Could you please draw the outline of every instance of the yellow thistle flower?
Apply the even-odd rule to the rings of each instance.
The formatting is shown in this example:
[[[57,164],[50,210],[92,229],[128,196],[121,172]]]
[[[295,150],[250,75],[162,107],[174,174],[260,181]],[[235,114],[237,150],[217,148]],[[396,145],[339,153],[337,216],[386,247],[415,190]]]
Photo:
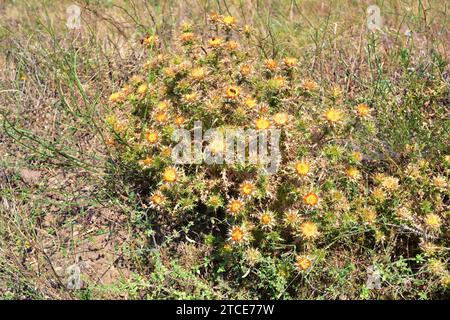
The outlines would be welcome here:
[[[221,15],[220,17],[219,13],[215,12],[212,12],[208,14],[208,18],[210,22],[216,23],[220,21]]]
[[[398,217],[404,220],[413,220],[413,217],[410,209],[404,206],[403,206],[399,208],[396,213]]]
[[[183,126],[184,122],[185,124],[185,119],[184,117],[180,115],[181,116],[177,116],[174,121],[176,125],[176,126],[180,127]]]
[[[307,176],[310,171],[310,166],[308,162],[303,160],[296,162],[295,167],[295,169],[298,175],[303,176]]]
[[[175,167],[168,167],[164,169],[163,176],[163,181],[169,183],[173,183],[177,181],[179,177],[179,175]]]
[[[198,94],[195,92],[191,92],[193,93],[185,94],[183,97],[185,101],[189,103],[193,103],[197,101],[198,99]]]
[[[247,24],[246,24],[243,29],[244,33],[248,36],[253,32],[253,27]]]
[[[269,87],[275,89],[279,90],[280,89],[285,86],[286,82],[285,78],[281,76],[275,76],[275,77],[269,80],[268,83]]]
[[[247,239],[247,232],[245,228],[241,226],[234,226],[230,228],[229,233],[229,239],[232,243],[233,244],[240,244],[244,243]]]
[[[366,104],[359,104],[356,108],[357,114],[362,117],[366,117],[370,115],[371,111],[368,105]]]
[[[437,230],[441,227],[442,223],[441,219],[438,215],[433,213],[430,213],[426,215],[424,219],[424,224],[425,222],[426,227],[432,230]]]
[[[382,187],[386,189],[387,190],[391,190],[389,191],[395,190],[399,188],[399,179],[391,176],[387,176],[389,177],[384,177],[382,181]]]
[[[298,64],[298,59],[291,57],[287,57],[283,59],[283,61],[284,65],[290,68],[296,67]]]
[[[272,212],[268,211],[264,211],[266,212],[261,212],[259,215],[259,220],[261,224],[263,229],[271,229],[275,224],[275,218]]]
[[[373,209],[369,208],[366,208],[361,211],[362,216],[363,220],[369,224],[373,225],[376,221],[377,216],[375,211]]]
[[[262,256],[260,252],[257,248],[251,248],[253,247],[246,249],[245,254],[245,259],[248,263],[251,266],[255,266],[260,260]]]
[[[118,120],[116,115],[112,114],[111,114],[107,116],[106,116],[105,120],[108,125],[113,126],[114,126],[114,125]]]
[[[437,176],[433,178],[432,181],[435,187],[441,190],[445,190],[447,187],[447,183],[445,177],[441,176]]]
[[[236,86],[228,86],[226,89],[226,96],[231,99],[233,99],[239,96],[240,92],[239,88]]]
[[[264,130],[270,128],[270,121],[263,117],[255,120],[255,128],[258,130]]]
[[[340,122],[343,118],[343,114],[340,110],[333,108],[329,108],[325,113],[325,117],[329,122],[334,123]]]
[[[285,112],[278,112],[280,113],[276,113],[273,117],[273,122],[274,122],[276,126],[280,127],[285,125],[288,123],[289,119],[289,115]]]
[[[193,41],[195,36],[194,33],[190,32],[183,32],[180,37],[181,42],[184,43],[189,43]]]
[[[151,166],[153,162],[153,158],[151,156],[147,156],[147,157],[139,161],[139,163],[142,167],[146,168]]]
[[[243,77],[244,75],[244,77],[249,75],[252,71],[252,69],[251,65],[247,64],[242,64],[240,67],[240,72]]]
[[[288,210],[288,211],[284,213],[283,221],[285,224],[285,225],[293,227],[297,226],[300,221],[300,217],[298,213],[294,210]]]
[[[213,207],[216,208],[223,206],[222,199],[219,195],[211,195],[208,200],[208,204]]]
[[[314,80],[308,79],[303,82],[303,89],[307,90],[308,91],[316,91],[318,89],[318,85]]]
[[[441,247],[440,247],[435,244],[431,242],[426,242],[422,241],[420,245],[421,249],[423,250],[426,255],[431,256],[435,255],[435,254],[441,250]]]
[[[200,68],[195,68],[191,70],[191,76],[194,80],[199,81],[204,79],[206,75],[204,68],[198,67]]]
[[[387,196],[385,192],[382,188],[377,188],[379,187],[372,189],[372,195],[375,200],[379,201],[383,202],[382,201],[386,200],[386,196]]]
[[[114,126],[115,123],[118,122],[117,116],[114,114],[109,114],[111,115],[107,115],[105,119],[106,123],[111,126]]]
[[[235,17],[231,16],[226,16],[224,17],[223,17],[222,21],[226,26],[230,27],[236,24],[237,21]]]
[[[308,206],[313,207],[317,206],[319,199],[318,195],[313,192],[309,192],[309,193],[305,195],[303,199],[305,205],[306,204]]]
[[[144,80],[144,78],[140,75],[135,75],[133,76],[132,76],[129,82],[134,86],[139,84],[143,82]]]
[[[256,107],[257,103],[258,102],[254,99],[252,98],[248,98],[245,100],[245,104],[247,108],[252,109]]]
[[[351,160],[355,162],[361,162],[363,159],[363,154],[360,152],[355,151],[350,154],[350,156]]]
[[[308,221],[306,222],[304,222],[300,227],[300,231],[303,238],[308,239],[314,239],[318,237],[319,235],[318,227],[317,226],[314,222]]]
[[[361,177],[361,173],[360,172],[357,168],[353,167],[348,167],[346,171],[346,175],[350,178],[356,180],[360,178]]]
[[[180,28],[183,32],[190,32],[192,30],[193,26],[191,23],[183,21]]]
[[[239,46],[239,44],[235,41],[230,41],[226,42],[226,49],[230,50],[228,51],[233,51],[237,49]]]
[[[161,101],[157,104],[156,108],[160,111],[165,111],[169,108],[170,104],[169,101],[165,100],[166,101]]]
[[[446,265],[443,261],[436,259],[430,259],[430,260],[428,263],[428,268],[430,271],[432,273],[436,275],[441,275],[446,273]]]
[[[116,103],[122,100],[123,96],[121,92],[115,92],[111,94],[109,98],[109,101],[113,103]]]
[[[145,84],[141,84],[137,89],[137,93],[140,95],[144,95],[148,90],[148,88],[147,84],[143,83]]]
[[[167,67],[163,68],[163,74],[168,78],[173,78],[176,74],[175,70],[171,67]]]
[[[151,207],[156,209],[160,209],[164,206],[166,202],[166,197],[159,191],[155,191],[150,197],[150,205]]]
[[[162,154],[160,155],[167,158],[171,157],[172,151],[173,150],[169,147],[164,147],[166,148],[163,148],[160,154]]]
[[[312,260],[306,256],[299,256],[296,258],[296,262],[295,265],[299,271],[304,271],[309,269],[312,265]]]
[[[450,286],[450,273],[448,272],[444,273],[446,274],[441,275],[440,282],[442,285],[442,286],[446,287]]]
[[[157,112],[153,115],[153,119],[157,122],[161,124],[166,123],[168,120],[168,114],[166,112],[162,111],[158,112]]]
[[[157,131],[151,130],[147,132],[145,136],[146,139],[149,143],[154,144],[158,142],[159,140],[159,133]]]
[[[214,37],[212,38],[208,41],[208,45],[213,48],[217,48],[221,46],[223,42],[224,41],[220,38],[218,37]]]
[[[337,190],[331,190],[330,193],[330,199],[334,202],[344,202],[346,201],[346,197],[345,196],[341,191]]]
[[[227,209],[228,213],[234,216],[240,213],[244,208],[244,204],[242,200],[238,199],[233,199],[231,200],[230,200],[227,206]]]
[[[265,66],[268,70],[272,71],[276,70],[276,69],[278,65],[278,63],[273,59],[267,59],[265,62]]]
[[[240,185],[239,189],[240,193],[243,197],[249,197],[253,195],[256,189],[253,183],[249,181],[245,181]]]

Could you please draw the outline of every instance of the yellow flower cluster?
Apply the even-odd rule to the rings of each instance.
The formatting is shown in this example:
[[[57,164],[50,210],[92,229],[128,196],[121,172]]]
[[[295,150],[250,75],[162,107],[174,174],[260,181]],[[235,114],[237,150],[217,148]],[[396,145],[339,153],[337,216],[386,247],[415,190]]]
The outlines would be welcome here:
[[[150,60],[146,62],[140,74],[132,78],[119,90],[110,95],[109,101],[114,113],[107,121],[111,129],[108,144],[116,147],[116,155],[146,181],[143,188],[149,207],[157,213],[180,219],[184,213],[217,214],[228,229],[228,234],[220,236],[223,242],[251,251],[253,264],[268,246],[259,250],[252,247],[265,243],[263,237],[280,239],[285,244],[294,244],[300,253],[293,263],[299,271],[306,271],[321,262],[313,258],[313,251],[328,242],[328,236],[346,227],[353,228],[357,225],[373,234],[376,241],[383,241],[387,225],[397,232],[403,225],[438,240],[446,220],[444,198],[448,196],[448,182],[444,174],[430,176],[427,188],[417,193],[410,192],[409,179],[388,165],[391,157],[381,158],[378,172],[367,169],[368,157],[382,157],[367,144],[373,133],[376,106],[365,96],[354,102],[337,84],[320,84],[312,78],[301,76],[306,73],[297,57],[289,57],[261,59],[243,38],[251,37],[252,27],[240,25],[236,18],[212,13],[208,20],[214,27],[206,39],[190,25],[182,25],[177,50],[165,51],[156,35],[146,38],[144,42],[151,50]],[[208,165],[199,163],[180,165],[171,163],[171,151],[175,144],[170,137],[175,128],[183,127],[192,130],[199,119],[204,127],[224,129],[237,127],[262,131],[272,128],[282,129],[280,142],[282,158],[278,172],[270,175],[264,173],[258,163]],[[214,140],[208,144],[212,154],[221,154],[227,149],[223,140]],[[430,169],[417,170],[417,176],[425,179]],[[355,138],[359,131],[364,140],[359,141]],[[393,219],[386,225],[380,225],[388,219]]]

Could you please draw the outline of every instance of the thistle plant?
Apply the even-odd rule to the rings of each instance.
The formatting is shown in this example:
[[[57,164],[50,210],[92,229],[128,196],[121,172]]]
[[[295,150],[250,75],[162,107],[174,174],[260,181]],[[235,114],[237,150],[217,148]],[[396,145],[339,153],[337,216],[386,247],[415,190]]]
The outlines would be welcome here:
[[[109,100],[114,111],[108,119],[110,130],[110,144],[114,149],[114,155],[127,169],[140,177],[136,186],[141,192],[149,215],[181,223],[189,220],[199,224],[214,223],[220,226],[212,232],[217,254],[240,256],[252,252],[246,263],[254,268],[261,254],[287,259],[289,266],[285,275],[288,279],[298,273],[308,272],[327,259],[326,252],[339,237],[358,238],[369,246],[382,244],[395,232],[413,232],[419,234],[424,243],[440,246],[444,238],[446,223],[448,190],[447,177],[450,162],[447,155],[434,168],[426,161],[404,163],[410,172],[389,164],[389,155],[384,155],[377,144],[377,114],[382,108],[362,91],[357,100],[348,98],[344,89],[334,84],[322,85],[306,76],[298,57],[263,58],[252,44],[252,26],[239,24],[235,18],[211,13],[206,34],[200,34],[192,24],[184,23],[178,33],[178,45],[171,52],[162,46],[157,35],[148,36],[143,43],[148,47],[149,59],[120,91],[112,93]],[[205,127],[224,131],[228,129],[253,129],[259,133],[275,127],[281,131],[280,141],[281,155],[277,171],[271,174],[265,173],[262,163],[255,162],[207,164],[203,163],[178,164],[171,161],[171,154],[176,143],[171,135],[180,127],[193,132],[197,120]],[[222,139],[200,141],[200,149],[207,147],[215,154],[224,153],[229,145]],[[440,278],[447,283],[450,275],[445,268],[433,268]],[[412,186],[417,179],[424,181],[418,189]],[[425,201],[432,202],[427,209],[422,208]]]

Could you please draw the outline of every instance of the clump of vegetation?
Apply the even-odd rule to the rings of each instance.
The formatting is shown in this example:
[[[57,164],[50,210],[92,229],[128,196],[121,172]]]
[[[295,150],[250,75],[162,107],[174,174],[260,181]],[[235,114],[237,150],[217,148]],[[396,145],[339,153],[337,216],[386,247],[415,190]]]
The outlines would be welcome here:
[[[387,93],[384,101],[372,95],[372,89],[361,89],[356,96],[349,97],[345,89],[336,84],[322,85],[307,77],[298,58],[293,56],[264,59],[249,45],[252,41],[252,26],[241,26],[234,17],[210,13],[206,34],[199,34],[193,25],[184,23],[177,36],[178,44],[172,52],[162,46],[157,35],[150,35],[142,42],[149,47],[149,59],[136,74],[118,91],[109,96],[114,112],[106,118],[111,130],[108,144],[114,151],[114,161],[122,177],[128,180],[139,194],[152,222],[164,229],[189,224],[199,239],[214,248],[213,271],[219,271],[256,297],[298,297],[303,289],[298,283],[307,281],[326,288],[326,282],[319,283],[324,274],[331,271],[328,260],[335,257],[335,251],[347,247],[344,256],[353,251],[370,256],[388,244],[404,259],[411,272],[424,272],[437,291],[447,286],[450,278],[446,265],[445,233],[447,212],[449,155],[441,155],[431,162],[423,157],[416,144],[406,144],[400,154],[393,154],[377,142],[380,136],[378,114],[396,108],[410,108],[416,101],[395,102],[395,93]],[[278,170],[272,174],[265,172],[265,163],[248,161],[217,164],[194,163],[182,164],[173,163],[171,154],[178,141],[173,139],[173,132],[180,127],[193,131],[198,120],[207,128],[216,127],[219,132],[239,128],[266,131],[271,128],[281,128],[281,157]],[[426,86],[431,95],[428,105],[438,112],[444,111],[441,101],[448,92],[439,80],[419,79],[415,85]],[[222,136],[202,140],[200,148],[207,149],[214,155],[223,155],[230,146]],[[403,247],[404,234],[413,234],[419,242],[415,248]],[[422,253],[422,264],[416,260],[419,247]],[[383,261],[373,261],[379,268],[383,268]],[[402,162],[394,162],[393,157],[402,158]]]

